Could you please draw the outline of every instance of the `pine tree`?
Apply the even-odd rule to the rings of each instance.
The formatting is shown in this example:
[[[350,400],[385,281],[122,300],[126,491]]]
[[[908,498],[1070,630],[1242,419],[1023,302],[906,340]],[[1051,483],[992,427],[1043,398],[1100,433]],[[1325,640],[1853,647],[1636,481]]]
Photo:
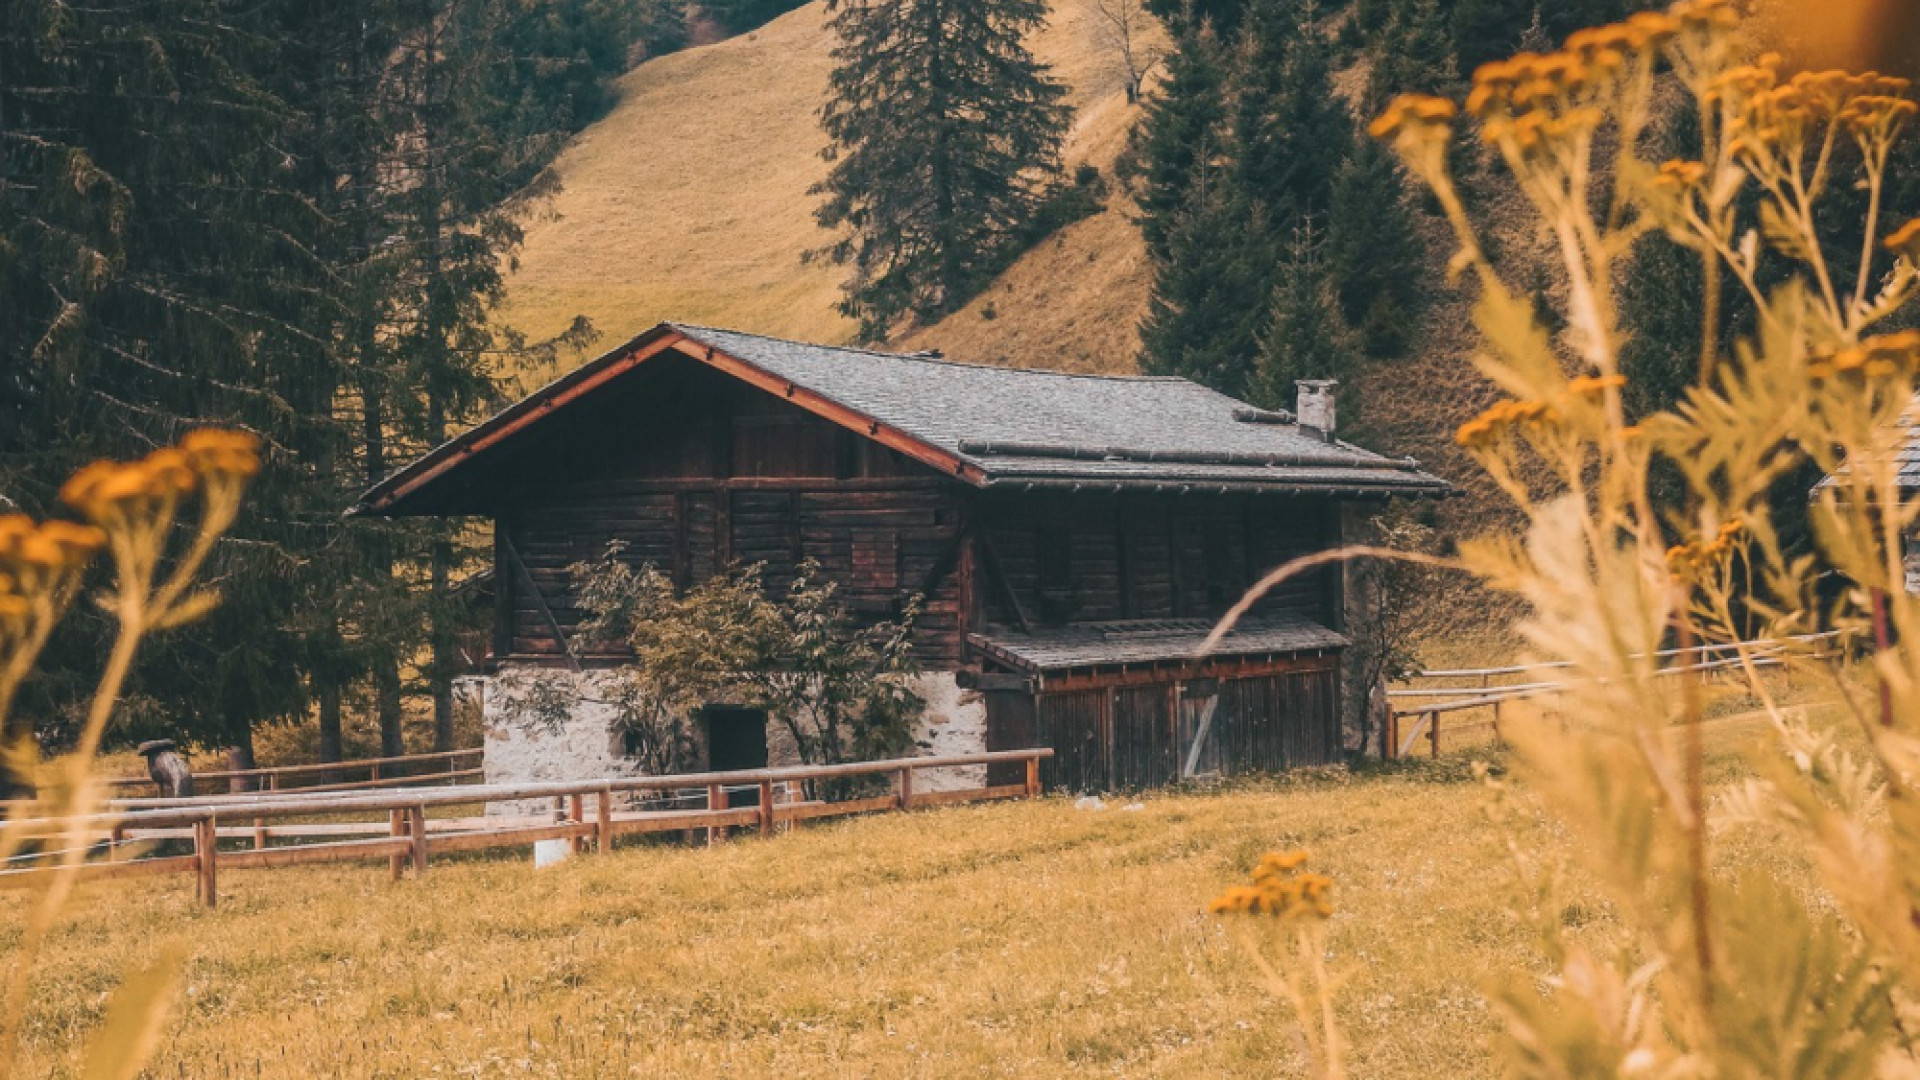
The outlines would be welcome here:
[[[1311,217],[1301,219],[1293,228],[1272,296],[1268,325],[1261,338],[1258,363],[1249,387],[1251,401],[1266,408],[1284,408],[1293,401],[1296,379],[1349,378],[1355,364],[1343,340],[1339,315],[1332,299],[1328,270],[1322,256],[1326,236],[1317,230]]]
[[[1235,205],[1219,195],[1209,168],[1201,167],[1193,205],[1169,223],[1166,258],[1156,263],[1147,316],[1141,326],[1141,367],[1150,373],[1183,376],[1233,396],[1246,394],[1270,297],[1265,287],[1270,271],[1270,253],[1264,239],[1264,222],[1248,221]]]
[[[1167,78],[1147,100],[1141,118],[1132,131],[1120,174],[1127,181],[1140,212],[1139,222],[1150,257],[1157,263],[1167,261],[1174,222],[1195,203],[1195,184],[1203,167],[1212,168],[1223,149],[1226,112],[1224,59],[1212,30],[1203,25],[1182,31],[1167,62]]]
[[[1404,353],[1413,320],[1420,308],[1422,257],[1399,168],[1390,153],[1374,139],[1357,138],[1352,155],[1342,166],[1334,182],[1327,243],[1327,262],[1345,324],[1356,329],[1365,352],[1376,358]]]
[[[1324,214],[1329,207],[1335,174],[1348,152],[1352,137],[1352,120],[1341,97],[1332,89],[1329,41],[1314,23],[1315,10],[1311,2],[1297,6],[1290,0],[1254,0],[1245,20],[1232,119],[1235,197],[1259,208],[1268,222],[1290,222],[1305,215]],[[1276,236],[1275,255],[1288,241]]]
[[[839,0],[830,24],[837,36],[829,94],[821,114],[832,170],[815,191],[828,197],[815,215],[822,227],[842,231],[842,238],[817,253],[853,269],[840,310],[860,320],[865,336],[880,339],[905,316],[926,321],[959,308],[1025,237],[1050,181],[1059,175],[1059,149],[1070,116],[1063,88],[1029,52],[1023,40],[1045,22],[1045,0]]]
[[[1393,0],[1391,14],[1375,48],[1376,61],[1369,78],[1366,112],[1377,113],[1394,95],[1407,92],[1438,92],[1461,75],[1455,54],[1455,45],[1446,12],[1437,0]],[[1515,32],[1525,25],[1524,18]]]

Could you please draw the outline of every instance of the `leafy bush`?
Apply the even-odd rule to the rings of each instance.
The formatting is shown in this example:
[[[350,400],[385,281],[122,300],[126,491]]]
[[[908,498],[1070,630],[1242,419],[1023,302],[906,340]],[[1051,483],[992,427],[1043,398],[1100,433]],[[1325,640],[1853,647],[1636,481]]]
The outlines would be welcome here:
[[[571,567],[578,603],[590,616],[580,631],[586,640],[623,644],[634,658],[614,675],[608,697],[596,701],[613,707],[630,745],[651,771],[666,773],[691,768],[696,739],[692,725],[701,708],[720,699],[766,710],[788,728],[805,763],[824,764],[897,756],[910,748],[912,727],[925,705],[913,689],[912,627],[921,603],[914,598],[899,619],[859,628],[817,562],[805,560],[782,597],[769,597],[760,565],[735,568],[678,594],[669,578],[649,563],[635,566],[623,560],[617,543],[599,559]],[[532,713],[542,720],[564,719],[567,703],[549,689],[534,691]]]

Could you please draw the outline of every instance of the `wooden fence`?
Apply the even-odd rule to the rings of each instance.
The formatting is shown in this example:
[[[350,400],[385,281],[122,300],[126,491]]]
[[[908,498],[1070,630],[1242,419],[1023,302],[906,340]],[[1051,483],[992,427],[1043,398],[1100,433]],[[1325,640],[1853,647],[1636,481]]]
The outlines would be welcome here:
[[[180,872],[196,874],[200,901],[215,906],[219,870],[385,858],[396,880],[407,867],[424,874],[433,855],[564,840],[576,851],[608,852],[617,836],[703,830],[709,843],[733,828],[754,828],[763,834],[789,823],[819,818],[1040,795],[1040,762],[1053,751],[1038,749],[729,772],[433,789],[367,794],[309,791],[170,799],[117,799],[102,813],[79,818],[16,819],[7,823],[13,834],[42,846],[10,861],[31,864],[0,871],[0,888],[28,886],[63,871],[89,878]],[[915,791],[916,772],[1007,763],[1025,763],[1025,779],[1021,783],[950,790]],[[886,776],[887,793],[833,800],[806,796],[807,784]],[[429,818],[430,810],[549,800],[552,812]],[[145,854],[143,848],[160,841],[191,841],[192,854]],[[697,803],[697,807],[620,809],[618,799]],[[222,851],[222,840],[241,840],[246,846]]]
[[[441,782],[456,783],[481,776],[482,748],[334,762],[195,773],[194,777],[195,793],[209,792],[209,785],[223,785],[235,791],[271,792],[276,791],[329,792],[411,786]],[[115,789],[155,787],[148,776],[109,777],[106,782]]]
[[[1572,684],[1564,681],[1550,680],[1496,685],[1493,680],[1573,668],[1569,661],[1543,664],[1425,671],[1408,676],[1409,681],[1441,680],[1476,683],[1468,686],[1416,687],[1388,690],[1389,724],[1384,746],[1389,758],[1406,757],[1422,737],[1426,737],[1432,757],[1441,754],[1442,716],[1485,710],[1486,716],[1448,727],[1453,734],[1490,729],[1498,741],[1503,703],[1559,692]],[[1801,659],[1827,658],[1845,653],[1848,642],[1840,631],[1820,634],[1664,650],[1651,655],[1657,662],[1689,655],[1699,658],[1693,663],[1662,666],[1658,676],[1710,673],[1749,664],[1764,669],[1787,664],[1789,649],[1817,649],[1801,655]],[[1404,727],[1403,720],[1412,717],[1412,727]]]

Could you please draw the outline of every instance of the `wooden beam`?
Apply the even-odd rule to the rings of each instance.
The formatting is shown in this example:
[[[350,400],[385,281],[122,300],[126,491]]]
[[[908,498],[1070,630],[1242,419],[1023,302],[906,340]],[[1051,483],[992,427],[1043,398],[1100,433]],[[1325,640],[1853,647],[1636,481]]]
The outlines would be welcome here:
[[[510,538],[502,534],[502,541],[505,551],[517,578],[527,590],[555,639],[559,643],[571,670],[577,672],[583,669],[570,643]]]
[[[1033,626],[1004,570],[988,531],[983,529],[979,535],[980,548],[987,571],[993,578],[1001,591],[1003,599],[1007,602],[1022,632],[1029,634],[1033,633]]]

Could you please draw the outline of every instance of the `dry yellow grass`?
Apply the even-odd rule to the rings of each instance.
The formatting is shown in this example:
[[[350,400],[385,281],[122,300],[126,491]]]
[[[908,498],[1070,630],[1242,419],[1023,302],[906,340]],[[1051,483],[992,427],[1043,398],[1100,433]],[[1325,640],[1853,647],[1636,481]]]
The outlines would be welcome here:
[[[617,109],[580,135],[556,164],[564,187],[546,215],[532,223],[509,288],[505,320],[533,336],[551,335],[581,313],[592,319],[607,346],[667,317],[827,342],[847,341],[854,325],[833,311],[844,271],[828,264],[802,265],[801,254],[827,239],[811,217],[819,198],[806,193],[826,170],[818,155],[824,141],[816,116],[831,65],[823,2],[814,2],[748,35],[649,61],[624,78]],[[1062,0],[1034,48],[1071,87],[1076,116],[1067,158],[1110,167],[1130,124],[1118,61],[1099,40],[1090,0]],[[1116,271],[1142,296],[1134,231],[1118,208],[1070,233],[1064,248],[1028,259],[1013,275],[1044,280],[1061,276],[1060,264],[1097,263],[1101,273],[1084,277],[1080,304],[1111,289]],[[1019,356],[1030,363],[1049,363],[1064,340],[1078,341],[1074,312],[1023,289],[1024,304],[1001,301],[1005,326],[1020,325]],[[915,347],[950,347],[958,354],[1000,355],[994,320],[976,320],[951,334],[932,334]],[[1133,359],[1130,341],[1111,361],[1123,367]]]
[[[705,848],[630,848],[535,875],[520,856],[437,864],[424,879],[392,884],[373,866],[226,873],[220,910],[197,909],[186,877],[87,886],[36,984],[24,1076],[68,1076],[120,975],[172,938],[192,952],[182,1002],[152,1076],[414,1076],[1213,1076],[1295,1074],[1285,1012],[1257,987],[1232,935],[1238,925],[1201,914],[1202,904],[1267,850],[1304,846],[1339,885],[1332,960],[1347,980],[1339,998],[1357,1077],[1487,1076],[1485,1038],[1496,1023],[1479,994],[1483,976],[1538,966],[1527,932],[1513,913],[1497,835],[1480,816],[1486,798],[1457,756],[1368,775],[1303,775],[1215,793],[1147,796],[1142,810],[1077,811],[1066,799],[882,816]],[[1757,734],[1754,719],[1711,724],[1717,776]],[[1578,896],[1563,918],[1605,932],[1604,904]],[[19,896],[0,894],[0,958],[18,927]],[[1536,825],[1532,839],[1553,846],[1557,833]]]

